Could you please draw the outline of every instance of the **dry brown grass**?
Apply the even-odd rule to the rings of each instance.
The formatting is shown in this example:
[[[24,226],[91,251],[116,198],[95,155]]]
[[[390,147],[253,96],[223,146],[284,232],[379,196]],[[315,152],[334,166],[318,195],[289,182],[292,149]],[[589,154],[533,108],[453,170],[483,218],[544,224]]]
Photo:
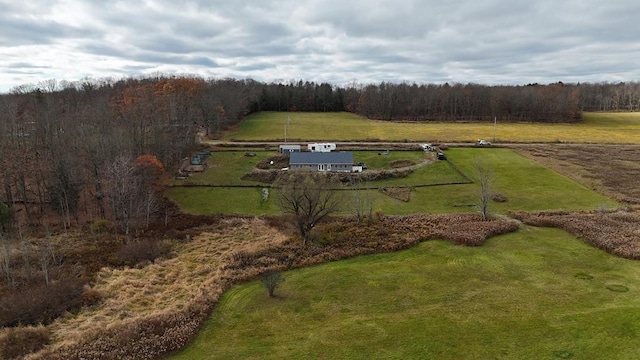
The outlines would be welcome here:
[[[637,182],[640,177],[640,146],[586,145],[561,145],[531,145],[515,146],[514,150],[558,172],[579,182],[587,187],[620,201],[635,204],[640,204],[640,187]]]
[[[408,187],[383,187],[378,189],[380,192],[392,198],[402,201],[406,202],[410,201],[410,195],[414,188]]]
[[[391,217],[380,215],[364,224],[351,220],[338,219],[317,230],[318,244],[303,249],[297,240],[289,237],[283,222],[277,219],[223,219],[216,225],[211,225],[192,230],[201,232],[189,242],[179,245],[173,258],[161,260],[140,269],[104,269],[100,271],[93,289],[103,295],[104,301],[75,315],[70,315],[56,321],[48,327],[53,345],[27,358],[34,359],[150,359],[180,348],[195,336],[201,323],[207,318],[221,294],[233,284],[256,277],[267,271],[301,267],[358,255],[399,250],[409,247],[420,241],[433,238],[447,239],[457,244],[474,246],[481,245],[487,237],[516,230],[519,226],[513,221],[482,221],[476,214],[459,215],[421,215],[401,217]]]
[[[511,216],[531,225],[538,226],[561,228],[588,243],[596,247],[615,255],[631,259],[640,259],[640,211],[634,210],[623,211],[623,210],[609,212],[605,211],[599,211],[578,213],[558,212],[539,212],[535,213],[515,212]]]
[[[143,268],[104,269],[97,274],[94,290],[102,293],[103,301],[99,306],[87,309],[76,315],[60,319],[50,326],[52,340],[55,348],[74,347],[73,343],[80,339],[90,338],[105,330],[126,328],[143,319],[160,318],[185,311],[195,299],[204,297],[212,301],[216,300],[216,294],[220,294],[227,287],[221,284],[220,268],[222,259],[229,253],[238,249],[249,248],[256,245],[265,246],[282,241],[286,238],[277,231],[267,226],[259,219],[235,219],[223,220],[220,225],[204,227],[199,235],[190,242],[178,246],[175,257],[158,261]],[[56,352],[45,355],[51,357]]]
[[[12,328],[4,329],[0,335],[0,359],[12,359],[22,357],[32,352],[42,349],[49,341],[49,332],[44,326],[40,325],[41,326],[29,326],[17,328]]]

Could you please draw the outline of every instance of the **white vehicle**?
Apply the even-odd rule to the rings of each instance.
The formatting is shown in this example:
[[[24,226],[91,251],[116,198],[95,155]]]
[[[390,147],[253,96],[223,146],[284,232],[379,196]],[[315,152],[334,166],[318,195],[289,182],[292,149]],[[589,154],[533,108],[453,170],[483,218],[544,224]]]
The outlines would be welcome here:
[[[477,141],[477,145],[483,146],[487,146],[492,144],[489,141],[480,139]]]
[[[434,151],[434,147],[430,144],[421,144],[422,149],[425,151]]]

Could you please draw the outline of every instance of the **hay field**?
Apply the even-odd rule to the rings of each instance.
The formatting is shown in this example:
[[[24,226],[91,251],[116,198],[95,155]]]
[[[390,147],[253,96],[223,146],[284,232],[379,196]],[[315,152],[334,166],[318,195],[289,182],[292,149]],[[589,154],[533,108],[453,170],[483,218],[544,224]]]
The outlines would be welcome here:
[[[248,117],[231,133],[225,136],[223,140],[234,141],[284,141],[286,127],[287,137],[291,142],[301,139],[308,141],[346,141],[355,140],[366,141],[453,142],[474,142],[478,139],[487,139],[495,142],[510,143],[600,143],[623,144],[640,144],[640,113],[585,113],[583,122],[576,124],[498,123],[494,127],[494,123],[405,123],[380,121],[365,119],[350,113],[317,113],[261,112]]]

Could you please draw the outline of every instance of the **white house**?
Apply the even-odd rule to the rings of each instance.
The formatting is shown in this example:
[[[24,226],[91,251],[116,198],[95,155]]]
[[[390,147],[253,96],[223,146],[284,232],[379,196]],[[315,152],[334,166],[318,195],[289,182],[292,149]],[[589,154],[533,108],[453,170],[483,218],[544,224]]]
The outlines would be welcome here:
[[[336,144],[334,143],[312,143],[308,144],[308,150],[312,152],[330,152],[336,149]]]

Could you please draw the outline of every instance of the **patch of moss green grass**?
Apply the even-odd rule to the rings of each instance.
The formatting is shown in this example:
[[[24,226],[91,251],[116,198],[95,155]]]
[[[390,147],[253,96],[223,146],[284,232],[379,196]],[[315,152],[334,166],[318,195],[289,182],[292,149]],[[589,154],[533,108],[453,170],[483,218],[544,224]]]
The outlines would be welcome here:
[[[583,113],[584,121],[579,123],[557,124],[531,123],[510,123],[498,122],[495,127],[492,122],[482,123],[405,123],[369,120],[350,113],[311,113],[261,112],[247,117],[232,134],[228,135],[224,140],[263,140],[280,141],[284,140],[284,129],[290,117],[287,135],[289,139],[304,139],[308,141],[338,141],[361,140],[430,142],[474,142],[478,139],[487,139],[496,142],[547,142],[636,144],[640,143],[640,113]]]
[[[208,167],[203,173],[192,173],[187,180],[174,180],[171,184],[178,185],[186,183],[213,185],[256,185],[261,183],[249,180],[243,180],[242,176],[251,172],[261,160],[278,155],[278,151],[251,151],[256,156],[245,156],[245,151],[215,151],[207,160]]]
[[[477,359],[637,359],[640,329],[640,268],[638,262],[616,257],[589,246],[560,230],[527,227],[519,232],[492,238],[483,247],[458,247],[444,241],[428,241],[408,250],[393,253],[360,257],[284,273],[286,280],[276,291],[276,298],[269,298],[259,282],[255,281],[234,287],[225,294],[194,342],[170,359]],[[630,291],[616,292],[606,289],[609,284],[625,285]],[[575,274],[590,274],[591,279],[576,278]]]
[[[216,214],[261,215],[276,215],[281,213],[274,196],[277,194],[271,192],[267,201],[262,201],[262,188],[243,188],[221,187],[212,188],[202,187],[188,188],[182,187],[168,188],[165,193],[168,197],[178,205],[182,211],[192,214]]]
[[[619,204],[554,171],[540,165],[534,161],[523,157],[508,149],[500,148],[454,148],[447,151],[447,157],[477,183],[476,162],[484,162],[491,171],[493,180],[491,187],[493,192],[503,194],[508,200],[503,203],[491,202],[491,207],[494,212],[505,213],[509,210],[524,210],[528,211],[551,210],[594,210],[599,207],[612,208],[618,207]],[[476,184],[467,195],[472,202],[477,198],[478,187]],[[470,189],[463,186],[455,188],[462,192]]]

